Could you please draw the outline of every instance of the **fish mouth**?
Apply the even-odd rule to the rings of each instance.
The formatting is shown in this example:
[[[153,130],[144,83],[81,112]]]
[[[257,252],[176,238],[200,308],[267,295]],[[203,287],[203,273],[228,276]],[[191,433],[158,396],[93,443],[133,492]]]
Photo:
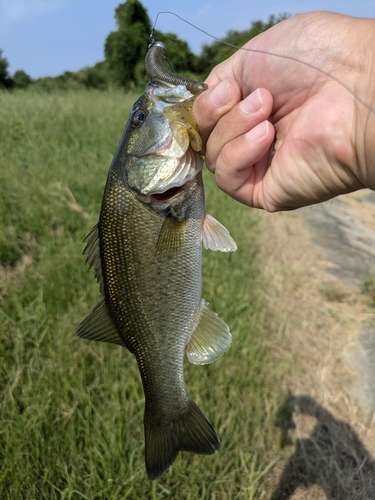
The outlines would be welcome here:
[[[183,189],[183,185],[181,186],[173,187],[169,189],[162,193],[155,193],[151,195],[151,199],[152,198],[156,201],[167,201],[178,193]]]

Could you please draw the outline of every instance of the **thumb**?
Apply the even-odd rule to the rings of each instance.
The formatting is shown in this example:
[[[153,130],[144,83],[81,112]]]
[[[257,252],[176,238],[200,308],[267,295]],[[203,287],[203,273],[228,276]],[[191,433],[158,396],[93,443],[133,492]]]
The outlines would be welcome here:
[[[193,111],[198,127],[202,139],[203,145],[201,153],[205,154],[205,147],[208,137],[212,131],[219,119],[230,110],[241,100],[241,91],[235,80],[231,79],[225,78],[198,96],[193,105]]]

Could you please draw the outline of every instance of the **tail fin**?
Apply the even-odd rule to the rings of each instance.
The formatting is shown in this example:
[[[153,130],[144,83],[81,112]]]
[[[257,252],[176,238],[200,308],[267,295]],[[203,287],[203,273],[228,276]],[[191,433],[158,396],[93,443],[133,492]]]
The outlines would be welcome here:
[[[164,473],[174,461],[180,451],[186,451],[198,454],[207,455],[213,454],[220,446],[220,441],[215,431],[194,401],[190,401],[185,411],[169,422],[165,424],[159,425],[155,425],[155,419],[148,414],[146,409],[144,422],[145,430],[145,462],[147,474],[150,480],[154,480]]]

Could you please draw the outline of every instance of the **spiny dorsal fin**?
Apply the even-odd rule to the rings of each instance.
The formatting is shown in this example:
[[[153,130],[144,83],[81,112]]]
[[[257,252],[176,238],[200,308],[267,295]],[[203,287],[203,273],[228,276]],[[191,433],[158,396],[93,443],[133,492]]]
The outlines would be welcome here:
[[[90,267],[94,269],[95,275],[100,287],[100,292],[103,293],[103,277],[101,261],[100,256],[99,239],[99,235],[98,224],[96,224],[89,233],[84,240],[86,244],[85,248],[83,252],[87,257],[86,262]]]
[[[76,334],[79,337],[91,340],[112,343],[124,346],[126,345],[119,334],[115,325],[110,317],[103,297],[97,305],[87,317],[82,321]]]
[[[186,347],[186,353],[190,362],[194,364],[208,364],[214,361],[230,348],[232,337],[228,325],[213,311],[207,307],[207,303],[202,298],[201,305],[200,316],[198,322]]]
[[[172,216],[166,217],[160,232],[157,244],[156,250],[158,258],[163,259],[167,259],[172,257],[178,253],[181,249],[184,241],[185,229],[185,220],[180,221]]]
[[[203,221],[202,228],[202,241],[204,248],[216,251],[228,252],[237,250],[237,246],[235,242],[231,236],[228,230],[219,222],[213,217],[206,213]]]

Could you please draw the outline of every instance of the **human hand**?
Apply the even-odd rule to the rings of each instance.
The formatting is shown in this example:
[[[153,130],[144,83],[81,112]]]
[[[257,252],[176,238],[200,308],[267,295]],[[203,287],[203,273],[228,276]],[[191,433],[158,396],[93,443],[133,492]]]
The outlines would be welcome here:
[[[285,210],[320,202],[338,195],[366,187],[375,188],[375,148],[374,144],[375,114],[356,100],[350,92],[327,74],[343,82],[365,101],[374,107],[375,99],[371,75],[375,72],[374,21],[347,17],[330,13],[317,12],[293,17],[278,24],[247,43],[244,47],[293,57],[320,68],[324,73],[294,61],[265,54],[239,50],[230,58],[214,68],[206,81],[210,88],[195,100],[194,113],[205,145],[206,163],[209,169],[214,172],[218,186],[240,202],[270,211]]]

